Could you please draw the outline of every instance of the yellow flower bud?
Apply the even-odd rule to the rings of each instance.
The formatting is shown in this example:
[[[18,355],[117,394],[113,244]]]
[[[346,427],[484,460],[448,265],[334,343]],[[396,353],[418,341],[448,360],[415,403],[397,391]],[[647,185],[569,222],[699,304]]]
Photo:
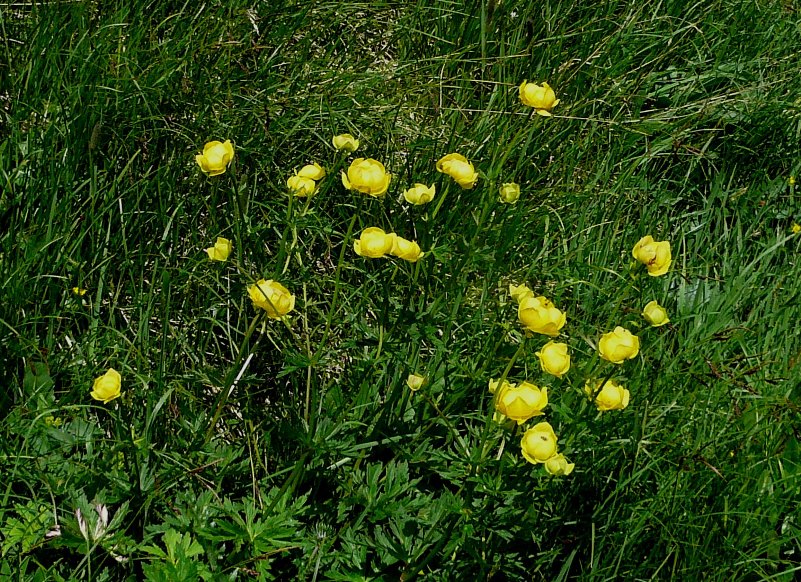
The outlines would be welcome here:
[[[383,164],[371,158],[357,158],[351,164],[347,172],[342,172],[342,181],[344,186],[349,189],[356,190],[374,197],[383,197],[387,190],[389,185],[391,176],[387,173]]]
[[[671,262],[671,256],[670,243],[666,241],[660,242],[654,241],[653,236],[647,235],[639,240],[635,245],[632,252],[633,257],[646,266],[650,276],[659,276],[665,274],[669,269]]]
[[[557,438],[550,424],[546,422],[541,422],[536,425],[528,429],[523,435],[521,442],[521,447],[523,456],[528,462],[533,464],[544,463],[554,456],[557,452]]]
[[[544,464],[546,471],[550,474],[556,476],[567,476],[574,470],[575,464],[569,462],[562,453],[553,456],[546,460]]]
[[[358,149],[360,142],[347,132],[333,137],[332,141],[333,145],[336,149],[352,152]]]
[[[114,368],[109,368],[105,374],[95,379],[93,384],[93,388],[89,395],[96,400],[101,401],[105,404],[120,396],[121,380],[121,376]]]
[[[468,161],[465,157],[457,153],[452,153],[444,156],[436,162],[436,167],[439,172],[447,174],[452,178],[464,189],[472,189],[475,185],[479,177],[474,168],[473,164]]]
[[[529,83],[524,80],[519,87],[519,94],[521,102],[526,105],[535,109],[537,114],[544,116],[551,116],[550,110],[554,107],[559,104],[560,100],[556,98],[553,90],[545,81],[540,85],[533,83]]]
[[[630,399],[630,395],[629,391],[612,380],[607,380],[600,389],[600,381],[588,380],[585,384],[585,392],[590,399],[594,399],[595,404],[599,411],[622,410],[628,405]]]
[[[531,383],[524,381],[518,385],[505,383],[496,396],[496,410],[506,417],[521,424],[533,417],[543,415],[543,409],[548,405],[547,387],[540,388]]]
[[[316,181],[322,179],[326,174],[325,169],[315,162],[315,163],[305,165],[297,173],[297,175],[302,177],[309,178]]]
[[[542,369],[545,372],[560,378],[567,373],[570,367],[570,357],[567,344],[550,341],[542,347],[540,351],[535,354],[539,357]]]
[[[659,305],[657,301],[653,300],[648,303],[644,308],[642,315],[647,322],[654,327],[658,327],[669,323],[669,319],[665,308]]]
[[[204,249],[208,255],[210,260],[219,261],[226,261],[228,258],[232,250],[232,244],[227,238],[218,237],[214,245],[214,246]]]
[[[275,281],[261,279],[256,283],[249,286],[248,291],[249,296],[253,303],[254,307],[264,309],[268,317],[274,319],[281,319],[294,309],[295,301],[295,296],[290,293],[283,285]]]
[[[550,336],[555,336],[559,334],[559,330],[563,327],[566,321],[566,314],[554,306],[552,302],[543,297],[531,297],[529,296],[522,299],[519,304],[518,315],[520,322],[530,331]]]
[[[620,364],[624,361],[636,357],[639,351],[639,339],[629,331],[621,326],[617,326],[614,331],[603,334],[598,344],[598,350],[601,357],[615,364]]]
[[[524,299],[530,297],[534,297],[533,291],[525,284],[517,286],[513,284],[509,284],[509,292],[511,296],[518,304]]]
[[[409,374],[406,381],[407,386],[414,392],[420,389],[426,382],[426,378],[422,376],[415,374]]]
[[[520,194],[520,186],[515,183],[504,183],[500,189],[500,198],[501,202],[506,203],[512,204],[516,203],[519,198]]]
[[[408,203],[416,205],[422,205],[428,203],[434,198],[436,190],[434,186],[429,187],[424,184],[416,183],[414,187],[407,189],[403,194],[404,198]]]
[[[287,188],[297,197],[305,197],[310,196],[316,191],[316,184],[314,179],[297,174],[292,176],[287,179]]]
[[[394,233],[387,234],[382,229],[375,227],[370,227],[363,230],[358,240],[354,241],[354,250],[360,256],[371,258],[381,258],[392,251],[396,236]]]
[[[202,154],[196,155],[196,160],[202,171],[210,176],[216,176],[224,173],[234,157],[234,150],[230,140],[224,142],[212,141],[205,144]]]
[[[410,262],[415,262],[424,256],[424,254],[417,243],[403,238],[396,235],[394,235],[393,245],[391,250],[391,254],[397,257]]]

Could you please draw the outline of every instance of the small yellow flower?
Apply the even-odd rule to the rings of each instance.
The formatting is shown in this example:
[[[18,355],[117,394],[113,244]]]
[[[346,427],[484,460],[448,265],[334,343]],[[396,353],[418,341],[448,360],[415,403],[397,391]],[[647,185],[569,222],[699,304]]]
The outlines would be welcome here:
[[[228,258],[232,250],[232,243],[227,239],[222,237],[218,237],[214,245],[206,249],[205,250],[208,255],[210,260],[217,261],[226,261]]]
[[[599,411],[621,410],[627,407],[630,400],[630,395],[629,391],[619,384],[612,380],[607,380],[599,391],[600,381],[588,380],[585,384],[584,391],[591,400],[594,394],[594,401]]]
[[[234,157],[234,149],[230,139],[224,142],[212,141],[205,144],[202,154],[196,155],[196,160],[203,172],[210,176],[216,176],[224,173]]]
[[[395,256],[409,262],[416,262],[426,254],[422,252],[417,242],[411,241],[398,236],[394,235],[393,245],[390,253]]]
[[[377,227],[370,227],[363,230],[358,240],[354,241],[354,250],[360,256],[371,258],[381,258],[392,251],[396,237],[394,233],[388,233]]]
[[[490,379],[488,388],[490,393],[495,394],[499,387],[500,381],[500,380]],[[506,380],[504,380],[500,387],[502,391],[514,385]]]
[[[598,344],[598,350],[601,357],[615,364],[621,364],[626,360],[636,357],[639,351],[639,339],[628,330],[618,325],[614,330],[603,335]]]
[[[510,283],[509,288],[509,292],[511,296],[518,304],[524,299],[530,297],[534,297],[533,291],[525,284],[518,286]]]
[[[553,456],[546,460],[544,464],[546,471],[553,476],[566,476],[572,473],[575,466],[575,464],[568,461],[562,453]]]
[[[504,203],[513,204],[517,202],[519,198],[520,194],[520,186],[515,183],[503,183],[500,189],[500,201]]]
[[[566,321],[566,314],[554,306],[553,303],[544,297],[536,297],[526,296],[520,301],[518,309],[518,317],[523,326],[530,331],[550,336],[557,336],[560,330],[564,325]]]
[[[669,269],[671,262],[671,254],[670,243],[666,241],[658,242],[654,240],[652,236],[648,235],[639,240],[635,245],[632,252],[634,258],[646,266],[650,276],[659,276],[665,274]]]
[[[347,173],[342,172],[341,176],[343,185],[347,188],[361,192],[377,198],[383,197],[387,190],[390,182],[391,176],[386,170],[383,164],[371,158],[357,158],[350,164]]]
[[[796,181],[796,180],[794,176],[790,176],[788,179],[788,185],[793,186],[795,185]]]
[[[439,172],[447,174],[452,178],[464,189],[472,189],[475,185],[479,177],[474,168],[473,164],[468,161],[465,157],[457,153],[452,153],[444,156],[437,161],[436,167]]]
[[[534,354],[539,357],[542,370],[547,373],[560,378],[567,373],[570,367],[570,357],[567,344],[550,341]]]
[[[358,149],[360,142],[347,132],[333,137],[332,141],[333,145],[336,149],[352,152]]]
[[[654,327],[658,327],[669,323],[669,319],[665,308],[660,305],[654,300],[645,305],[642,315],[647,322]]]
[[[323,178],[326,174],[325,169],[315,162],[315,163],[305,165],[297,173],[297,175],[302,177],[309,178],[313,180],[317,181]]]
[[[121,376],[114,368],[109,368],[105,374],[95,379],[93,384],[93,388],[89,395],[96,400],[101,401],[105,404],[120,396],[121,380]]]
[[[87,292],[87,290],[83,288],[76,286],[71,289],[74,294],[80,296],[84,296]]]
[[[281,319],[294,309],[295,301],[295,296],[288,291],[283,285],[275,281],[260,279],[255,284],[248,286],[248,294],[255,308],[260,308],[265,310],[269,318],[276,319]]]
[[[545,81],[540,85],[533,83],[529,83],[524,80],[519,87],[519,94],[521,102],[526,105],[535,109],[537,114],[544,116],[551,116],[550,110],[554,107],[559,104],[560,100],[556,98],[553,90]]]
[[[436,192],[434,184],[430,187],[429,187],[421,183],[416,183],[414,187],[407,189],[403,194],[405,200],[409,203],[415,205],[422,205],[428,203],[434,198]]]
[[[425,377],[415,374],[409,374],[406,381],[407,386],[414,392],[418,390],[425,385],[426,381]]]
[[[551,425],[546,422],[540,422],[526,431],[523,435],[521,443],[522,454],[527,461],[534,464],[545,463],[557,453],[557,438]]]
[[[311,196],[316,191],[316,184],[314,179],[297,174],[292,176],[287,179],[287,188],[297,197],[304,197]]]
[[[801,233],[801,225],[798,225],[800,224],[794,222],[791,227],[791,232],[794,234],[798,234],[800,231]]]
[[[543,414],[543,410],[548,404],[547,387],[540,388],[531,383],[524,381],[517,385],[505,382],[496,396],[496,410],[508,418],[522,424],[534,416],[539,416]]]

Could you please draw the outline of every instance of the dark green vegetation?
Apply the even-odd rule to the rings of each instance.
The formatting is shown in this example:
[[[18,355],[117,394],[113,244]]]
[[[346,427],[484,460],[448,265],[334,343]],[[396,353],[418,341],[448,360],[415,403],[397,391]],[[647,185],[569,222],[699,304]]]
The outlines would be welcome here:
[[[59,2],[0,5],[0,523],[0,577],[18,580],[225,579],[339,580],[570,579],[792,580],[801,570],[801,345],[797,325],[801,318],[801,236],[789,232],[801,209],[788,177],[801,171],[801,61],[798,42],[801,19],[798,1],[456,2],[132,2]],[[520,456],[519,435],[493,424],[488,382],[511,365],[509,376],[550,386],[547,416],[576,472],[553,479]],[[574,366],[562,381],[542,375],[534,353],[546,338],[524,338],[506,287],[524,282],[568,312],[562,339],[570,345]],[[358,155],[380,159],[394,176],[388,196],[380,201],[345,191],[337,176],[349,158],[330,147],[331,135],[349,131],[363,140]],[[417,240],[428,255],[417,264],[355,256],[352,237],[371,225]],[[290,324],[261,319],[247,298],[246,286],[261,277],[282,281],[298,298]],[[629,408],[599,415],[582,394],[585,378],[612,374],[632,391]],[[617,324],[641,335],[641,356],[617,368],[599,361],[593,346]],[[631,248],[646,233],[672,244],[674,263],[668,275],[654,279],[632,265]],[[222,177],[206,178],[193,158],[211,138],[235,141],[236,162]],[[285,182],[293,170],[314,160],[329,170],[320,193],[308,202],[287,197]],[[524,79],[550,82],[561,101],[548,120],[519,104],[516,86]],[[483,175],[474,190],[462,190],[433,168],[438,157],[453,151],[466,155]],[[123,375],[123,397],[104,405],[88,397],[93,380],[111,366]],[[437,184],[437,198],[425,208],[410,208],[397,197],[416,181]],[[651,298],[667,306],[673,326],[649,329],[638,313]],[[203,251],[219,235],[234,241],[228,263],[210,263]],[[510,180],[520,183],[524,194],[515,206],[498,204],[497,187]],[[404,381],[415,370],[429,378],[429,385],[412,395]]]

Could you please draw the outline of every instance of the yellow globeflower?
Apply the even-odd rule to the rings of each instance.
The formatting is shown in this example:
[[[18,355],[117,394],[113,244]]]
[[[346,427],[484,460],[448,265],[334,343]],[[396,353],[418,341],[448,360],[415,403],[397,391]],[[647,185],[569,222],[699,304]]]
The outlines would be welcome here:
[[[533,291],[526,285],[519,285],[509,284],[509,292],[511,296],[518,304],[524,299],[530,297],[534,297]]]
[[[224,142],[212,141],[205,144],[202,154],[196,155],[196,160],[202,171],[210,176],[216,176],[224,173],[234,157],[234,149],[230,139]]]
[[[114,368],[109,368],[105,374],[95,379],[93,384],[93,388],[89,395],[96,400],[101,401],[105,404],[120,396],[121,392],[121,376]]]
[[[315,162],[315,163],[305,165],[297,173],[297,175],[302,177],[309,178],[316,181],[322,179],[326,174],[325,169]]]
[[[534,464],[545,463],[557,453],[557,438],[551,425],[546,422],[541,422],[536,425],[528,429],[523,435],[521,442],[522,454],[527,461]]]
[[[548,404],[547,387],[540,388],[531,383],[524,381],[517,385],[505,383],[496,397],[496,410],[506,417],[521,424],[533,417],[543,415],[543,410]]]
[[[392,251],[396,236],[394,233],[388,233],[377,227],[370,227],[363,230],[358,240],[354,241],[354,250],[360,256],[371,258],[381,258]]]
[[[614,381],[610,379],[599,389],[600,381],[590,380],[586,381],[584,391],[591,400],[594,394],[594,401],[599,411],[621,410],[627,407],[630,400],[630,394],[628,390]]]
[[[559,334],[559,330],[563,327],[566,321],[566,314],[554,306],[553,303],[544,297],[535,297],[527,296],[520,301],[518,311],[518,316],[521,323],[530,331],[550,336],[555,336]]]
[[[513,204],[517,202],[520,196],[520,186],[515,183],[503,183],[500,189],[500,200],[504,203]]]
[[[665,308],[660,305],[654,300],[648,303],[644,308],[642,315],[647,322],[654,327],[658,327],[669,323],[669,319]]]
[[[669,269],[671,262],[671,254],[670,243],[666,241],[658,242],[654,240],[652,236],[648,235],[639,240],[635,245],[632,252],[633,257],[640,262],[645,265],[650,276],[659,276],[665,274]]]
[[[311,178],[297,174],[292,176],[287,179],[287,188],[297,197],[305,197],[310,196],[316,191],[316,182]]]
[[[348,133],[333,136],[332,143],[336,149],[351,152],[355,151],[359,147],[360,141]]]
[[[429,187],[421,183],[416,183],[414,187],[407,189],[403,194],[405,200],[409,203],[415,205],[422,205],[428,203],[434,198],[436,190],[434,185]]]
[[[472,164],[463,156],[457,153],[452,153],[444,156],[437,161],[436,167],[439,172],[447,174],[452,178],[464,189],[472,189],[475,185],[479,177]]]
[[[540,351],[535,354],[539,357],[540,363],[543,371],[560,378],[567,373],[570,367],[570,357],[567,344],[550,341],[543,346]]]
[[[414,392],[420,389],[426,382],[426,378],[422,376],[415,374],[409,374],[406,381],[407,386]]]
[[[562,453],[553,456],[546,460],[544,464],[546,471],[550,474],[556,476],[567,476],[574,470],[575,464],[568,461]]]
[[[393,245],[390,253],[395,256],[409,262],[415,262],[424,256],[424,254],[417,243],[403,238],[396,235],[394,235]]]
[[[626,360],[636,357],[639,351],[639,339],[628,330],[618,325],[614,330],[603,335],[599,341],[598,346],[599,353],[602,358],[616,364],[620,364]]]
[[[384,196],[389,186],[391,175],[387,173],[383,164],[371,158],[357,158],[350,165],[346,174],[344,171],[341,175],[343,184],[346,188],[358,191],[371,196],[379,198]]]
[[[551,116],[550,110],[554,107],[559,104],[560,100],[556,98],[553,90],[545,81],[541,85],[534,83],[530,83],[524,80],[519,87],[519,94],[521,102],[526,105],[535,109],[537,114],[544,116]]]
[[[264,309],[268,317],[274,319],[281,319],[294,309],[295,301],[295,296],[288,291],[283,285],[275,281],[261,279],[254,284],[248,287],[248,294],[253,303],[254,307]]]
[[[208,255],[210,260],[219,261],[226,261],[228,258],[232,250],[232,243],[227,239],[222,237],[218,237],[214,245],[214,246],[204,249]]]

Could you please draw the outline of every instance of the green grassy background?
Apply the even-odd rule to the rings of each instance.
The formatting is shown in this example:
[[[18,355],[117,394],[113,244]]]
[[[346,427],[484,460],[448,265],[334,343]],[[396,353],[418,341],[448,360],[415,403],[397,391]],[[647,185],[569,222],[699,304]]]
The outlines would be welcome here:
[[[799,176],[801,123],[801,7],[796,1],[526,2],[136,2],[17,3],[0,7],[0,418],[0,575],[18,580],[427,579],[639,579],[792,580],[801,570],[801,376],[799,236],[789,230],[801,213],[791,175]],[[509,377],[549,385],[552,403],[545,412],[576,472],[555,479],[521,459],[518,433],[493,425],[487,383],[509,367]],[[524,282],[565,310],[573,367],[563,380],[543,376],[534,353],[544,338],[524,338],[506,287]],[[383,201],[345,191],[338,176],[350,159],[330,146],[331,135],[348,131],[362,139],[358,154],[384,161],[394,178]],[[352,238],[371,225],[417,240],[428,255],[418,264],[363,259],[352,253]],[[258,319],[245,287],[260,277],[278,279],[298,297],[290,325]],[[614,373],[633,393],[628,409],[599,415],[581,392],[586,377]],[[641,356],[614,370],[594,355],[598,336],[622,324],[641,335]],[[674,263],[669,275],[652,279],[632,265],[631,248],[646,233],[672,244]],[[210,139],[232,139],[236,160],[225,175],[207,179],[193,159]],[[454,150],[467,156],[482,174],[476,189],[463,191],[435,170],[436,159]],[[517,99],[523,79],[550,82],[561,101],[550,120],[535,115]],[[318,194],[307,203],[286,196],[285,179],[311,160],[329,170]],[[110,366],[122,372],[124,395],[106,406],[88,398],[92,380]],[[401,191],[417,181],[437,184],[437,199],[422,209],[398,202]],[[647,329],[638,312],[652,298],[669,308],[671,327]],[[75,512],[79,508],[93,529],[99,502],[106,505],[112,520],[102,536],[82,535]],[[211,264],[203,251],[220,235],[234,241],[231,261]],[[513,180],[524,192],[514,207],[497,203],[497,187]],[[404,381],[415,370],[429,378],[429,386],[412,395]]]

